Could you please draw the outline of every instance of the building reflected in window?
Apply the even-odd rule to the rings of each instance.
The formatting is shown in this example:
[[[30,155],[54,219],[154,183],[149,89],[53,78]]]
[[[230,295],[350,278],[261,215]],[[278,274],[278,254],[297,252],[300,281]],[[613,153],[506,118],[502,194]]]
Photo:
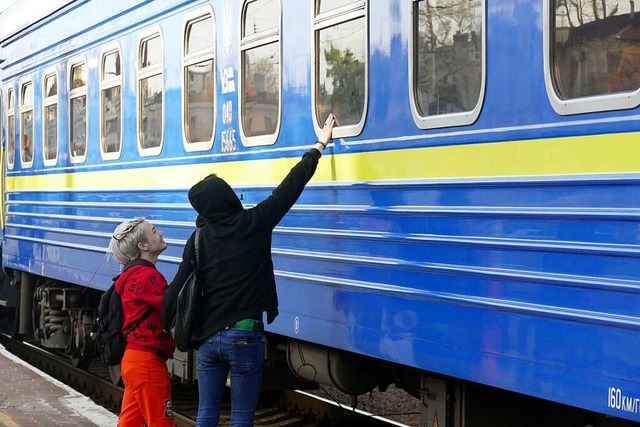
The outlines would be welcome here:
[[[634,11],[634,2],[629,0],[622,1],[604,0],[596,2],[581,0],[554,0],[552,4],[554,13],[552,52],[553,65],[551,68],[555,87],[558,94],[562,99],[568,99],[632,91],[640,89],[640,16]]]

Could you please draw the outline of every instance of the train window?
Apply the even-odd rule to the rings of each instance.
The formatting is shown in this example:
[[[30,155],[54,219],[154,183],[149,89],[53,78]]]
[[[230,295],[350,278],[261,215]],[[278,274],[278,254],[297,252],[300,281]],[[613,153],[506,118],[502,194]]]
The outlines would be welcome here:
[[[484,0],[472,0],[461,2],[431,2],[423,0],[413,1],[411,43],[412,52],[409,56],[410,61],[412,112],[416,124],[422,128],[431,128],[471,124],[477,119],[480,111],[485,81]]]
[[[58,154],[58,101],[57,78],[57,74],[54,69],[53,72],[45,72],[43,88],[44,92],[43,101],[43,156],[45,165],[55,165]]]
[[[241,52],[240,101],[240,110],[243,144],[247,146],[254,146],[271,144],[275,143],[280,123],[281,101],[280,33],[281,19],[281,9],[280,0],[256,0],[244,2],[242,17],[240,48]]]
[[[7,165],[9,169],[13,169],[15,162],[15,105],[14,90],[10,87],[7,92],[7,132],[6,136],[7,140]]]
[[[119,48],[107,48],[107,51],[102,55],[101,66],[101,97],[100,112],[101,116],[100,127],[101,141],[100,145],[101,153],[103,159],[119,159],[121,150],[122,126],[121,116],[122,114],[122,82],[120,53]]]
[[[158,29],[143,33],[139,46],[138,69],[138,136],[140,153],[144,156],[161,154],[163,134],[163,42]]]
[[[582,0],[569,1],[559,0],[545,0],[545,22],[551,22],[545,34],[545,71],[547,92],[554,108],[560,114],[569,114],[630,108],[640,105],[640,39],[637,35],[640,27],[640,15],[634,11],[634,1],[624,1],[604,0],[597,2]]]
[[[342,7],[347,6],[355,2],[352,0],[318,0],[316,3],[316,14],[324,13],[328,11]]]
[[[187,151],[208,150],[212,147],[213,143],[215,108],[215,72],[214,61],[215,57],[214,46],[214,24],[212,14],[209,7],[205,7],[204,12],[200,10],[189,16],[185,28],[183,67],[183,121],[184,137],[186,142],[185,147]]]
[[[69,130],[71,162],[76,163],[85,162],[87,153],[87,69],[86,62],[70,62],[69,102],[70,112],[69,118],[70,122]]]
[[[20,150],[21,158],[21,163],[23,167],[30,167],[33,162],[34,149],[33,138],[34,131],[33,112],[34,100],[33,87],[33,83],[29,78],[29,80],[21,84],[20,97],[20,108],[21,118],[20,122],[21,128]]]
[[[367,103],[367,85],[368,51],[366,5],[365,0],[355,1],[342,0],[324,1],[316,0],[314,22],[315,57],[313,101],[315,110],[314,126],[318,132],[330,112],[334,113],[340,125],[334,129],[334,137],[354,136],[360,133],[364,125],[364,120]]]

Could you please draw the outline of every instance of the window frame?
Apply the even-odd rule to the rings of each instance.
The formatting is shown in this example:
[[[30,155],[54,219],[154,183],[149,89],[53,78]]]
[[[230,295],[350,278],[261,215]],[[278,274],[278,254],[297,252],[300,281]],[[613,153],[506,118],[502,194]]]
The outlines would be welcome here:
[[[19,148],[21,168],[25,169],[33,167],[35,152],[35,87],[34,80],[32,76],[21,78],[19,87],[20,91],[19,103],[20,111],[20,122],[19,120],[20,128],[20,150]],[[31,131],[31,146],[32,152],[30,161],[23,161],[23,138],[24,134],[23,123],[23,115],[31,111],[32,116]],[[24,91],[27,85],[31,85],[31,92],[32,104],[24,104]]]
[[[68,61],[67,73],[68,93],[68,103],[67,107],[68,111],[68,150],[70,162],[75,164],[84,163],[87,158],[89,147],[89,91],[88,89],[90,81],[89,76],[89,65],[85,56],[79,56],[73,58]],[[72,148],[72,130],[73,128],[71,111],[72,107],[72,100],[84,95],[86,97],[85,120],[85,151],[83,156],[74,156]],[[73,83],[71,80],[73,68],[82,64],[85,66],[86,74],[86,84],[80,88],[72,89]]]
[[[16,158],[15,153],[16,149],[15,140],[16,129],[15,124],[16,101],[15,96],[15,88],[13,82],[7,86],[7,128],[6,135],[7,139],[6,144],[7,149],[5,153],[7,157],[6,163],[8,170],[14,170],[16,161],[15,163]],[[9,163],[9,152],[8,150],[9,138],[13,138],[13,162]],[[10,118],[14,119],[13,120],[13,132],[9,134],[9,128]]]
[[[183,32],[181,72],[182,87],[181,108],[182,133],[183,137],[183,145],[186,152],[207,151],[213,147],[216,137],[217,115],[217,102],[218,98],[217,94],[216,47],[216,21],[214,12],[211,5],[207,5],[191,12],[185,16],[183,27]],[[186,115],[187,95],[185,81],[185,70],[188,66],[193,65],[208,60],[212,60],[213,66],[213,93],[214,97],[213,104],[213,126],[211,139],[207,141],[188,142],[187,133]],[[201,50],[187,55],[187,30],[191,24],[196,23],[209,17],[212,19],[213,43],[211,50]]]
[[[318,65],[317,63],[320,31],[330,27],[357,19],[363,18],[365,23],[365,48],[364,75],[365,79],[364,88],[365,93],[362,117],[358,123],[350,125],[336,126],[333,130],[333,138],[356,137],[362,132],[368,113],[368,106],[370,93],[369,84],[370,43],[369,30],[370,26],[369,19],[369,0],[358,0],[346,5],[320,13],[316,14],[317,9],[319,12],[318,0],[312,0],[312,28],[313,34],[311,38],[312,42],[311,75],[311,105],[313,114],[312,119],[315,132],[318,137],[322,130],[324,123],[320,123],[316,103]]]
[[[124,101],[123,93],[124,71],[122,51],[119,43],[113,43],[103,47],[100,56],[99,79],[100,83],[99,100],[99,146],[102,160],[117,160],[121,157],[123,149],[123,119]],[[121,117],[120,122],[120,137],[119,150],[114,152],[105,152],[102,141],[104,126],[104,120],[105,115],[103,109],[102,97],[103,91],[120,86],[120,113]],[[118,77],[103,78],[104,66],[104,60],[108,54],[117,53],[120,59],[120,73]]]
[[[283,57],[282,42],[282,27],[283,15],[282,0],[278,0],[279,4],[279,25],[273,29],[242,38],[242,33],[243,25],[246,14],[247,5],[258,0],[244,0],[241,7],[240,18],[238,33],[239,46],[238,57],[239,64],[238,71],[238,124],[241,141],[244,147],[266,146],[275,144],[279,136],[282,124],[282,102],[283,88],[282,79],[283,75],[282,70]],[[279,84],[278,89],[278,117],[274,133],[255,136],[249,136],[245,135],[243,123],[244,111],[244,105],[243,101],[244,91],[244,83],[243,52],[249,50],[274,43],[275,41],[278,45],[279,60],[278,73]]]
[[[2,149],[2,154],[4,157],[6,150],[6,145],[5,147],[6,141],[5,125],[4,104],[4,91],[0,88],[0,143],[2,144],[1,151]]]
[[[588,96],[570,99],[562,99],[556,91],[552,71],[553,64],[551,43],[554,42],[550,32],[554,30],[555,19],[553,16],[556,12],[551,10],[553,0],[543,0],[543,54],[544,78],[547,95],[552,107],[556,113],[563,116],[608,111],[631,109],[640,106],[640,88],[634,91],[619,92],[610,94]]]
[[[162,151],[164,145],[166,108],[164,70],[165,50],[164,37],[161,26],[157,25],[140,32],[138,39],[136,54],[136,136],[138,152],[141,157],[159,156]],[[160,144],[156,147],[143,148],[141,142],[141,104],[140,91],[141,87],[140,83],[143,79],[152,77],[159,74],[161,76],[162,110],[161,129]],[[141,63],[142,46],[144,42],[154,39],[156,36],[160,38],[161,48],[161,59],[160,64],[142,68]]]
[[[43,101],[42,110],[42,158],[45,166],[52,166],[56,165],[59,157],[60,149],[60,107],[59,103],[60,83],[59,75],[57,67],[52,67],[45,70],[42,79],[42,97]],[[45,154],[47,149],[46,142],[46,108],[52,105],[56,105],[56,156],[52,159],[47,159]],[[46,95],[46,79],[52,75],[55,77],[57,86],[56,95],[48,97]]]
[[[6,149],[6,139],[4,107],[4,92],[1,86],[0,89],[0,159],[1,161],[0,170],[2,174],[0,178],[0,190],[2,199],[0,199],[0,226],[4,229],[6,214],[5,184],[6,176],[6,163],[4,160]]]
[[[439,128],[470,125],[476,122],[483,108],[486,88],[487,72],[487,45],[486,41],[487,11],[487,7],[486,0],[480,0],[482,4],[482,68],[480,90],[476,104],[472,110],[454,113],[422,116],[417,105],[416,92],[416,88],[414,83],[415,49],[417,35],[414,30],[416,6],[421,0],[409,0],[410,9],[409,26],[408,30],[409,34],[408,65],[408,86],[411,111],[414,122],[419,129],[434,129]]]

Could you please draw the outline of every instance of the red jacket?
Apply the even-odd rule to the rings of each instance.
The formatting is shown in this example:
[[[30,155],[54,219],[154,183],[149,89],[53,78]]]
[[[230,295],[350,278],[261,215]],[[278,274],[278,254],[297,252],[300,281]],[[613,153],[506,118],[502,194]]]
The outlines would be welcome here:
[[[166,280],[153,264],[144,260],[137,260],[126,265],[123,272],[116,281],[115,289],[121,296],[124,314],[122,330],[123,334],[137,321],[142,317],[149,307],[153,308],[151,314],[135,327],[129,335],[127,341],[127,349],[132,349],[155,352],[167,358],[172,358],[175,348],[175,344],[171,335],[163,331],[161,320],[162,300],[168,285]]]

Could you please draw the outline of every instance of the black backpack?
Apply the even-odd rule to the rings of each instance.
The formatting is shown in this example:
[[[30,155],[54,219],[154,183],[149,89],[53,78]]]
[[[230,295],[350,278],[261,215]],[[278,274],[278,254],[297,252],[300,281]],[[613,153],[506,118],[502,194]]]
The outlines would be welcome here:
[[[124,354],[127,342],[128,335],[144,320],[151,314],[153,308],[149,307],[147,311],[132,325],[128,329],[125,334],[122,333],[123,315],[123,311],[121,297],[115,290],[115,283],[119,276],[117,276],[113,279],[113,283],[101,297],[98,309],[96,322],[94,326],[93,337],[95,344],[97,354],[107,365],[112,366],[119,365]]]

